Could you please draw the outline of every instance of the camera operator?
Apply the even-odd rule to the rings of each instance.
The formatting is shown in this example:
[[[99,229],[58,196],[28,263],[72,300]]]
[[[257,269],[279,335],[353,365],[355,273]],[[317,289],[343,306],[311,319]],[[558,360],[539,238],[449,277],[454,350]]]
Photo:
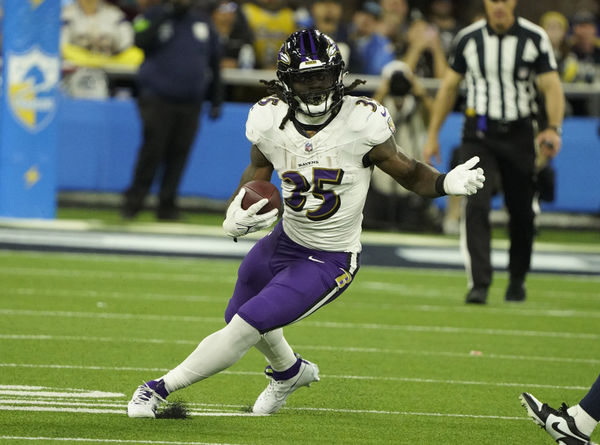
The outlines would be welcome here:
[[[406,63],[396,60],[387,64],[382,71],[382,81],[374,95],[375,99],[383,104],[389,110],[395,125],[395,137],[397,144],[406,155],[418,160],[423,160],[421,148],[425,142],[428,122],[432,104],[432,99]],[[372,184],[365,207],[365,227],[377,229],[411,230],[416,231],[440,231],[440,219],[439,210],[431,205],[431,201],[410,193],[396,182],[375,169],[372,178]]]

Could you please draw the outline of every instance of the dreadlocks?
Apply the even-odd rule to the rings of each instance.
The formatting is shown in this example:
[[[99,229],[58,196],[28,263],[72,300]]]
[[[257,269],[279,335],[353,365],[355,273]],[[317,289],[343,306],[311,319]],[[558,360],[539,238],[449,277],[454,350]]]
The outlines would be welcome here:
[[[266,90],[269,95],[274,95],[281,100],[287,103],[285,89],[281,81],[277,80],[271,80],[267,81],[261,79],[260,82],[266,86]],[[286,114],[282,120],[279,129],[283,129],[288,121],[293,118],[295,111],[290,105]],[[355,79],[350,86],[343,88],[344,95],[348,92],[352,91],[357,87],[362,84],[366,84],[366,81],[361,79]]]

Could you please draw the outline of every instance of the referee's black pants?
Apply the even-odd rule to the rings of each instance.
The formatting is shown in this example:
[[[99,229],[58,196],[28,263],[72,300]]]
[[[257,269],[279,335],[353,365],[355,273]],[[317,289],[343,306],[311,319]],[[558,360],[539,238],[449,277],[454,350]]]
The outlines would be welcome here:
[[[485,132],[478,131],[474,120],[466,119],[461,150],[462,163],[473,156],[480,156],[479,166],[483,168],[486,176],[484,187],[475,194],[467,197],[465,212],[465,228],[461,234],[461,245],[466,258],[465,264],[470,287],[488,288],[492,282],[491,247],[491,226],[489,217],[491,208],[491,199],[500,186],[509,215],[509,230],[510,244],[508,269],[511,281],[524,281],[530,265],[534,235],[534,212],[532,206],[534,191],[535,148],[533,126],[529,119],[506,124],[496,124],[489,122]]]
[[[143,128],[143,140],[138,155],[132,182],[125,194],[124,212],[134,215],[142,208],[144,200],[149,191],[155,177],[158,173],[162,173],[162,178],[160,183],[159,198],[157,213],[167,215],[176,211],[176,200],[178,188],[186,165],[189,154],[199,126],[199,119],[202,103],[179,103],[165,100],[155,96],[144,96],[137,99],[137,104]]]

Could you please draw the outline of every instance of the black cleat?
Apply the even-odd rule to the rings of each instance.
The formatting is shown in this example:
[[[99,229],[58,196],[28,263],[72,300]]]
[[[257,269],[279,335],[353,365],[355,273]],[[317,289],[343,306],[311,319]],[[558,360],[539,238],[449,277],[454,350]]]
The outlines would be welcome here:
[[[520,281],[516,282],[511,281],[508,286],[506,290],[505,297],[505,302],[524,302],[526,297],[526,290],[523,282]]]
[[[546,404],[539,401],[531,394],[524,392],[519,397],[521,403],[526,409],[529,416],[532,420],[542,428],[558,443],[564,445],[597,445],[590,442],[590,437],[585,435],[578,429],[572,416],[567,413],[567,406],[563,403],[560,409],[556,410]]]
[[[465,303],[470,304],[486,304],[487,297],[488,293],[488,289],[483,287],[475,287],[470,290],[466,296]]]

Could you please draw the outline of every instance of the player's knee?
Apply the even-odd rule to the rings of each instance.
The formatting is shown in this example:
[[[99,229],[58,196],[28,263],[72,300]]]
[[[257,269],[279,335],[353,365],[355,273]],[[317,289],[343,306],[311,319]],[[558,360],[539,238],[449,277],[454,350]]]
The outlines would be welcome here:
[[[244,320],[238,315],[234,314],[225,328],[223,328],[222,332],[231,342],[244,345],[248,348],[252,347],[260,340],[261,336],[259,331]]]

